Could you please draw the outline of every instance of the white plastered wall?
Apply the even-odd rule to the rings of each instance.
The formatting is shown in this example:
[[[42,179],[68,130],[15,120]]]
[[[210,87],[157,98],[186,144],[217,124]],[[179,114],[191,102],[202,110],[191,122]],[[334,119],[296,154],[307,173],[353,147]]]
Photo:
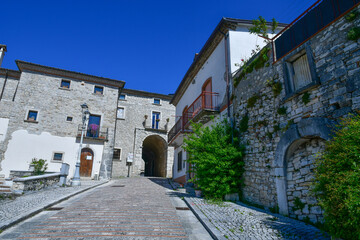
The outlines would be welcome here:
[[[51,161],[53,156],[53,152],[64,152],[63,162],[70,164],[69,177],[73,177],[75,170],[75,164],[77,159],[79,148],[79,143],[76,142],[76,138],[72,137],[59,137],[43,131],[40,135],[30,134],[25,130],[17,130],[12,135],[5,153],[5,157],[1,164],[2,169],[1,174],[5,174],[6,178],[9,176],[10,170],[27,171],[32,158],[44,159],[47,160],[48,166],[47,172],[59,172],[61,167],[61,163]],[[82,147],[89,147],[94,153],[92,176],[99,173],[100,165],[103,152],[103,144],[88,144],[84,143]]]

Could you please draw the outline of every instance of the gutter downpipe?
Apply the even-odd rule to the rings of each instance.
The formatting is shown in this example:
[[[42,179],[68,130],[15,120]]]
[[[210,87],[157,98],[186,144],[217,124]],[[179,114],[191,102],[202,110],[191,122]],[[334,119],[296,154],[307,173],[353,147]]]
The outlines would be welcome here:
[[[5,78],[3,86],[0,97],[0,100],[1,102],[4,92],[8,77],[8,71],[6,68],[5,72],[6,70]]]
[[[233,128],[234,130],[234,125],[232,117],[231,119],[230,108],[230,89],[229,70],[229,53],[228,38],[228,34],[223,33],[219,28],[219,31],[224,37],[225,52],[225,56],[226,80],[226,85],[227,103],[227,116],[230,121],[231,125],[232,133],[232,142],[233,144],[234,133]]]

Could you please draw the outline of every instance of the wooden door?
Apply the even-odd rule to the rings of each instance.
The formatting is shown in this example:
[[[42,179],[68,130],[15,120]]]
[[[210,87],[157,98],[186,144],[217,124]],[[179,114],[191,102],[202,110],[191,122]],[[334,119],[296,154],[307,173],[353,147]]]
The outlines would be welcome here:
[[[93,157],[94,155],[92,150],[87,148],[83,148],[81,152],[80,165],[80,176],[83,177],[91,177],[93,162]]]

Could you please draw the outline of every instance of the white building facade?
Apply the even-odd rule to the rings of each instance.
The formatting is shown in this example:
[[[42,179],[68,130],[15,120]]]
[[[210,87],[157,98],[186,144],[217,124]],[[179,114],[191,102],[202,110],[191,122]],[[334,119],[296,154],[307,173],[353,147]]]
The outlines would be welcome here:
[[[244,60],[249,59],[253,50],[255,50],[257,45],[262,48],[265,44],[263,38],[249,33],[248,28],[252,26],[252,21],[227,18],[223,18],[213,32],[199,53],[195,58],[176,91],[171,103],[176,106],[176,123],[169,133],[169,144],[175,148],[174,155],[174,179],[179,182],[184,183],[191,177],[189,171],[190,166],[186,163],[187,155],[182,148],[183,140],[189,130],[190,120],[194,122],[201,122],[208,125],[213,123],[210,122],[211,116],[215,116],[215,119],[221,116],[228,117],[232,117],[231,100],[231,91],[232,93],[231,79],[232,75],[238,70]],[[281,30],[281,27],[276,30]]]

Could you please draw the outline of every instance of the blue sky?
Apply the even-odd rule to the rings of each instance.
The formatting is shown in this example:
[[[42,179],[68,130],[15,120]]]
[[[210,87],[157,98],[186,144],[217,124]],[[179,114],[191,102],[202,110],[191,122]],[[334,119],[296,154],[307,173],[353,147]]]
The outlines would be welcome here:
[[[128,88],[166,94],[174,93],[192,61],[195,53],[200,50],[222,17],[230,17],[244,19],[255,19],[260,15],[269,20],[274,18],[283,23],[289,23],[307,8],[317,0],[260,0],[254,1],[236,0],[169,0],[165,1],[149,0],[127,0],[77,1],[71,0],[24,1],[2,0],[1,5],[1,15],[0,44],[7,44],[8,50],[2,64],[3,68],[17,69],[15,61],[17,59],[54,67],[125,81]]]

